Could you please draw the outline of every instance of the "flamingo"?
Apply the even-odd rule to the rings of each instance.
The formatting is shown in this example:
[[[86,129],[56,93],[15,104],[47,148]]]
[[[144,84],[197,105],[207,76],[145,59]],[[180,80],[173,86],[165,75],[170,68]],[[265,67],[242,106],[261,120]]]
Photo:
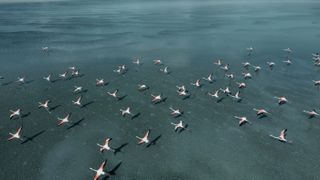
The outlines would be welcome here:
[[[60,126],[71,121],[69,119],[71,115],[70,113],[68,114],[67,115],[67,116],[63,118],[59,118],[58,116],[58,121],[60,121],[58,124],[58,126]]]
[[[279,136],[275,136],[271,134],[270,137],[274,139],[279,140],[281,142],[288,143],[292,143],[292,141],[288,141],[286,138],[287,129],[283,129],[280,133],[280,135]]]
[[[168,108],[172,111],[171,115],[175,117],[178,117],[182,115],[184,113],[178,109],[174,109],[171,107]]]
[[[106,165],[106,162],[108,161],[103,161],[98,170],[92,169],[94,168],[88,168],[91,170],[96,172],[96,174],[94,178],[94,180],[98,180],[100,176],[103,176],[108,175],[109,177],[110,174],[104,171],[104,169]]]
[[[266,116],[268,114],[272,114],[270,113],[264,109],[259,109],[253,108],[254,111],[256,111],[256,115],[259,116]]]
[[[304,113],[308,114],[310,118],[317,116],[319,116],[319,112],[318,114],[314,108],[312,111],[303,110]]]
[[[10,141],[14,139],[18,139],[23,140],[20,134],[22,130],[22,127],[18,128],[18,129],[15,133],[11,133],[9,132],[10,137],[6,140]]]
[[[10,115],[10,119],[12,119],[16,116],[19,116],[20,118],[21,113],[21,109],[17,109],[16,111],[10,110],[11,114]]]
[[[150,142],[148,138],[150,131],[149,129],[144,135],[145,136],[141,138],[141,137],[136,136],[136,138],[140,140],[138,143],[139,145],[142,144],[146,143],[147,144]]]
[[[234,116],[234,118],[239,119],[239,126],[241,126],[245,124],[246,123],[250,123],[250,121],[248,121],[246,117],[242,117]]]
[[[111,138],[107,138],[105,141],[104,145],[100,145],[99,143],[96,144],[100,147],[100,151],[101,153],[106,150],[109,151],[109,150],[114,152],[116,150],[112,149],[109,145],[110,140],[111,142]]]
[[[216,90],[214,94],[213,94],[209,92],[208,93],[209,96],[214,97],[218,99],[219,97],[219,93],[220,89]]]
[[[283,97],[273,97],[277,99],[278,99],[278,104],[280,105],[284,104],[288,102],[286,98],[287,97],[281,96]]]
[[[177,124],[172,122],[170,123],[174,126],[174,130],[177,131],[179,128],[188,130],[184,124],[183,126],[183,123],[180,119],[179,123],[177,123]]]

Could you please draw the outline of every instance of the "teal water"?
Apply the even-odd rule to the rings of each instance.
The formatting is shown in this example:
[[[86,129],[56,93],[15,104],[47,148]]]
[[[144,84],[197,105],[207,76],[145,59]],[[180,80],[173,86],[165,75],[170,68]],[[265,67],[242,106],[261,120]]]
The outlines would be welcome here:
[[[107,171],[117,167],[116,172],[110,179],[233,179],[254,180],[275,179],[284,180],[319,179],[320,118],[309,119],[301,110],[318,109],[320,95],[312,80],[319,80],[319,68],[313,66],[312,53],[319,52],[320,28],[320,3],[315,1],[270,2],[254,1],[175,1],[95,1],[69,1],[0,3],[0,76],[4,77],[0,82],[0,162],[1,166],[0,179],[93,179],[94,173],[89,167],[98,168],[101,162],[107,158]],[[248,87],[240,92],[244,100],[240,104],[227,97],[219,103],[209,97],[206,92],[229,86],[233,93],[237,91],[235,82],[244,81],[241,72],[245,72],[241,63],[246,61],[263,68],[259,74],[252,73],[254,78],[245,81]],[[51,73],[56,80],[69,66],[76,66],[84,76],[65,81],[47,82],[41,78]],[[85,108],[74,107],[71,102],[79,96],[72,93],[74,84],[89,90],[83,94],[83,102],[94,102]],[[102,143],[106,137],[112,137],[111,147],[118,147],[126,143],[121,152],[115,155],[111,152],[100,153],[96,143]],[[151,129],[151,140],[161,135],[156,144],[148,148],[136,145],[136,136],[142,136],[147,129]],[[231,82],[225,78],[225,72],[212,63],[219,58],[230,64],[231,70],[236,76]],[[22,124],[24,138],[35,136],[32,141],[6,141],[9,132],[13,132]],[[206,83],[199,89],[189,85],[195,80],[208,75],[212,71],[217,80],[211,84]],[[284,144],[270,139],[269,134],[277,134],[284,128],[288,129],[288,138],[293,144]],[[192,95],[189,99],[183,100],[177,96],[175,85],[185,84]],[[171,124],[180,119],[187,123],[191,131],[175,133]],[[121,117],[119,109],[131,106],[134,113],[142,113],[133,120]],[[158,66],[153,65],[153,59],[161,59],[173,72],[168,75],[161,73]],[[44,109],[38,109],[38,101],[51,100],[51,106],[58,106],[50,115]],[[9,120],[10,110],[20,108],[29,116],[19,119]],[[150,93],[161,93],[168,99],[163,103],[152,105]],[[57,127],[57,117],[62,117],[71,112],[71,124],[61,127]],[[286,55],[282,50],[289,47],[293,49],[291,57],[293,64],[289,67],[282,63]],[[273,114],[259,120],[252,109],[262,107]],[[105,93],[118,88],[121,95],[128,95],[121,101],[116,101]],[[177,119],[170,117],[170,105],[184,110],[183,116]],[[126,64],[130,70],[121,76],[113,72],[119,64]],[[234,115],[247,117],[252,123],[239,127]],[[288,97],[289,103],[279,106],[273,96],[284,96]],[[110,84],[99,88],[95,86],[95,78],[104,78]],[[18,76],[26,76],[29,83],[20,86],[14,82]],[[150,85],[150,90],[142,93],[136,90],[139,83]],[[143,66],[135,66],[131,61],[138,56],[143,61]],[[273,70],[268,69],[266,61],[273,61],[277,64]],[[255,47],[252,56],[247,56],[246,47]],[[43,46],[49,46],[49,55],[40,51]],[[80,121],[79,125],[69,128],[74,123]]]

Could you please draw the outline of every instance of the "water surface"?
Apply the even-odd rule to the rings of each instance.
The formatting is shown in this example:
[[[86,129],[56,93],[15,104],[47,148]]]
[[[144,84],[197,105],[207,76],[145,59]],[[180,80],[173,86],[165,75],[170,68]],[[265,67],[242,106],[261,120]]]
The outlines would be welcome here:
[[[95,175],[88,167],[97,168],[103,160],[108,159],[107,170],[120,165],[112,179],[270,179],[319,179],[319,138],[320,123],[318,118],[309,119],[301,110],[318,108],[319,91],[313,85],[312,81],[319,78],[319,69],[313,66],[311,53],[319,51],[320,3],[310,1],[272,2],[248,1],[244,2],[186,1],[95,1],[67,1],[0,3],[0,75],[5,77],[0,88],[0,147],[1,179],[90,179]],[[243,102],[237,103],[227,97],[220,104],[207,96],[207,92],[230,85],[232,92],[238,91],[235,82],[244,81],[241,75],[244,70],[240,64],[245,61],[262,67],[261,73],[253,75],[253,79],[246,81],[248,88],[242,91]],[[50,84],[41,78],[51,73],[56,80],[69,66],[77,66],[84,76],[65,81],[60,80]],[[80,85],[89,91],[83,94],[83,102],[94,102],[85,108],[74,107],[71,101],[79,96],[72,93],[74,85]],[[116,147],[128,143],[116,156],[110,152],[100,153],[96,143],[102,143],[106,137],[112,137],[111,146]],[[136,145],[136,136],[142,136],[147,129],[151,129],[151,139],[161,136],[155,145],[148,148]],[[27,137],[36,136],[33,140],[22,144],[18,141],[7,142],[8,132],[13,132],[23,124],[23,135]],[[211,62],[219,58],[229,64],[236,78],[230,81],[225,78],[225,73]],[[217,80],[212,84],[205,83],[201,90],[191,86],[190,82],[212,72]],[[283,128],[288,128],[288,138],[294,142],[291,146],[269,139],[269,134],[278,134]],[[191,99],[183,100],[177,96],[175,85],[185,84],[192,94]],[[187,123],[192,131],[185,131],[179,134],[174,132],[171,123],[180,119]],[[133,112],[141,112],[140,116],[133,120],[121,117],[119,109],[131,106]],[[38,102],[50,99],[57,108],[49,115],[45,110],[37,108]],[[21,119],[9,120],[9,110],[20,108],[30,115]],[[63,127],[58,127],[56,118],[65,116],[68,112],[72,113],[72,124]],[[152,59],[160,59],[173,71],[168,75],[161,74],[160,67],[153,65]],[[156,105],[151,104],[151,94],[161,93],[168,98],[166,102]],[[252,108],[267,108],[273,115],[259,120]],[[121,101],[116,101],[105,93],[117,89],[128,96]],[[281,50],[288,47],[294,49],[291,57],[293,64],[289,67],[282,63],[287,55]],[[169,106],[178,107],[185,112],[181,118],[175,119],[170,116]],[[120,64],[127,64],[129,72],[121,76],[112,71]],[[245,116],[253,123],[240,127],[234,115]],[[288,97],[289,103],[280,107],[272,96],[283,96]],[[109,82],[108,86],[96,88],[95,78],[103,78]],[[144,83],[152,87],[146,93],[137,92],[138,83]],[[18,76],[26,76],[29,83],[20,86],[14,82]],[[272,70],[267,68],[266,61],[276,61],[276,67]],[[139,56],[143,66],[134,66],[131,61]],[[254,46],[254,53],[248,57],[245,48]],[[50,48],[49,55],[40,51],[43,45]],[[79,121],[79,125],[67,129],[70,125]]]

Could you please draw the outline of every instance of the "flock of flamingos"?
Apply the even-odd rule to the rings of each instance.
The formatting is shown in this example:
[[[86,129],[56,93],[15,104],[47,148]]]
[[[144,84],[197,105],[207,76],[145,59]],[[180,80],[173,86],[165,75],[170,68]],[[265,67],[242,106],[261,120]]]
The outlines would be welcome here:
[[[228,97],[233,99],[237,102],[241,102],[242,98],[240,92],[246,88],[247,88],[245,80],[252,78],[252,74],[247,70],[252,67],[254,72],[258,72],[262,69],[259,65],[254,65],[249,62],[244,62],[242,63],[244,70],[242,74],[243,78],[243,82],[236,82],[237,84],[238,90],[234,93],[230,91],[229,87],[219,88],[212,92],[208,92],[208,96],[209,96],[217,100],[217,102],[223,98]],[[216,60],[213,62],[221,71],[225,71],[225,79],[232,79],[236,76],[230,72],[230,65],[220,60]],[[212,72],[208,75],[198,79],[194,82],[189,83],[197,88],[201,88],[204,82],[210,83],[214,83],[216,80]],[[59,74],[59,79],[64,79],[80,77],[80,70],[76,67],[70,67],[63,74]],[[94,180],[96,180],[104,176],[111,176],[112,174],[105,170],[106,160],[101,163],[98,169],[90,168],[89,169],[95,172]],[[22,125],[14,132],[9,132],[8,141],[17,140],[24,140]],[[138,145],[153,143],[149,138],[150,134],[150,130],[146,130],[143,135],[139,134],[136,136]],[[280,131],[279,135],[269,134],[270,137],[283,143],[292,143],[292,141],[286,139],[287,128]],[[186,99],[190,97],[191,93],[186,87],[185,85],[176,85],[177,93],[182,99]],[[116,150],[109,145],[111,138],[106,138],[103,144],[96,143],[100,151],[100,152],[109,151],[114,151]],[[191,130],[181,119],[177,122],[172,122],[173,130],[176,131]],[[153,60],[154,65],[159,66],[161,72],[165,74],[170,74],[171,72],[168,66],[165,66],[161,60]],[[14,110],[10,110],[9,119],[19,119],[23,114],[22,107]],[[162,94],[150,94],[151,102],[155,104],[162,103],[165,99]],[[269,111],[263,108],[253,108],[257,116],[262,117],[272,115]],[[62,126],[70,123],[70,114],[68,114],[64,117],[57,117],[57,125]],[[38,107],[43,109],[51,114],[50,99],[43,102],[38,102]],[[136,114],[132,113],[130,107],[118,110],[121,115],[134,117]],[[235,116],[233,117],[239,121],[239,126],[243,126],[247,123],[252,123],[244,116]],[[290,55],[293,51],[289,48],[283,49],[286,54],[286,60],[282,61],[287,65],[291,65]],[[175,117],[183,116],[183,111],[172,107],[169,107],[172,116]],[[130,69],[125,65],[119,65],[117,69],[114,70],[115,73],[124,74]],[[283,105],[289,102],[285,96],[274,97],[276,103]],[[311,118],[320,115],[314,109],[312,110],[301,110]],[[76,106],[84,107],[81,95],[71,102]],[[316,53],[312,55],[315,66],[320,66],[320,54]],[[107,94],[118,100],[121,100],[121,96],[119,95],[118,90],[111,92],[107,92]],[[148,91],[149,86],[145,84],[137,84],[137,91]],[[107,83],[103,78],[96,78],[96,86],[105,86]],[[73,92],[76,94],[80,94],[85,90],[80,86],[74,86]],[[18,77],[16,83],[23,85],[26,81],[26,77]],[[274,62],[267,62],[267,68],[273,69],[277,63]],[[143,65],[139,59],[135,59],[132,63],[137,66]],[[44,81],[52,82],[51,74],[43,78]],[[246,49],[249,57],[253,52],[254,48],[250,47]],[[311,80],[315,86],[320,86],[320,80]],[[49,53],[49,48],[44,46],[41,50],[45,53]],[[1,80],[5,78],[0,76]]]

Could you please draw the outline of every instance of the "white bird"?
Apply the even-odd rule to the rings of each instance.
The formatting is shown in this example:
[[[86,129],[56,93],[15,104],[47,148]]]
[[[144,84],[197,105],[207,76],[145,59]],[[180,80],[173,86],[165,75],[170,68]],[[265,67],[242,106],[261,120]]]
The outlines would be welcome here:
[[[60,78],[64,78],[64,80],[67,76],[68,71],[67,73],[67,71],[62,74],[59,74],[59,76]]]
[[[144,84],[143,84],[138,84],[138,90],[140,91],[144,91],[148,89],[150,88],[146,85]]]
[[[243,67],[248,68],[251,64],[248,62],[244,62],[242,63]]]
[[[314,86],[320,86],[320,80],[313,80],[314,84]]]
[[[290,48],[287,48],[285,49],[282,50],[288,53],[292,53],[292,49]]]
[[[279,136],[275,136],[271,134],[270,136],[271,138],[279,140],[281,142],[288,143],[292,143],[292,141],[288,141],[286,138],[286,135],[287,129],[285,129],[281,131]]]
[[[67,116],[63,118],[59,118],[58,116],[58,121],[60,121],[58,124],[58,126],[60,126],[64,124],[65,123],[71,122],[70,121],[69,119],[71,115],[69,114],[67,114]]]
[[[18,77],[16,82],[19,83],[25,83],[25,77]]]
[[[197,79],[195,83],[191,83],[189,84],[193,85],[197,87],[201,87],[200,80],[199,78],[198,81]]]
[[[107,138],[105,141],[104,145],[100,145],[98,142],[97,144],[100,148],[100,152],[102,152],[106,150],[109,151],[109,150],[114,152],[116,150],[112,149],[109,145],[109,141],[110,143],[111,138]]]
[[[273,97],[277,99],[278,99],[278,104],[280,105],[284,104],[288,102],[286,98],[287,97],[281,96],[283,97]]]
[[[179,96],[188,97],[191,95],[185,90],[181,90],[179,91],[180,90],[177,91]]]
[[[239,119],[239,126],[241,126],[245,124],[246,123],[250,123],[247,119],[246,117],[242,117],[234,116],[234,118]]]
[[[153,96],[152,102],[158,102],[162,101],[162,99],[161,94],[157,95],[155,95],[151,94],[152,98]]]
[[[81,95],[76,101],[72,101],[74,105],[81,106],[83,105],[81,103],[82,97]]]
[[[73,92],[75,93],[80,92],[84,89],[83,88],[82,86],[74,86],[74,91]]]
[[[21,109],[17,109],[16,111],[10,110],[11,114],[10,115],[10,119],[12,119],[16,116],[20,116],[21,114]]]
[[[101,86],[105,85],[104,79],[96,79],[96,86]]]
[[[220,88],[219,90],[220,90],[225,94],[230,94],[231,92],[229,89],[229,87],[227,87],[224,89]]]
[[[320,57],[316,57],[318,58],[313,58],[314,60],[314,64],[315,66],[319,66],[320,61]]]
[[[247,72],[248,73],[242,73],[244,77],[244,79],[251,79],[252,77],[251,73]]]
[[[127,114],[132,116],[133,115],[130,110],[130,107],[125,108],[127,109],[120,109],[121,115],[124,116]]]
[[[256,66],[252,65],[252,67],[253,67],[255,72],[257,72],[261,70],[261,67],[260,66]]]
[[[315,57],[320,57],[320,54],[318,53],[312,53],[312,56]]]
[[[215,80],[213,78],[213,73],[211,73],[207,76],[209,77],[203,77],[203,79],[211,83]]]
[[[222,65],[222,60],[218,59],[215,63],[214,61],[214,64],[220,66]]]
[[[225,64],[224,66],[220,67],[222,70],[228,71],[229,69],[229,64]]]
[[[51,75],[50,73],[47,77],[43,77],[43,79],[49,82],[51,82]]]
[[[74,70],[76,71],[72,71],[71,75],[74,76],[79,76],[80,73],[79,70]]]
[[[149,129],[145,134],[144,137],[141,138],[141,137],[136,136],[136,138],[140,140],[138,143],[139,145],[145,143],[146,143],[146,144],[150,142],[148,138],[150,131]]]
[[[167,65],[164,69],[160,69],[160,71],[161,71],[165,74],[169,74],[171,72],[168,70],[168,66]]]
[[[267,62],[267,63],[270,69],[271,68],[272,69],[275,65],[275,63],[273,62]]]
[[[77,70],[76,69],[76,67],[74,66],[70,66],[72,67],[67,68],[73,71]]]
[[[319,115],[314,108],[312,111],[303,110],[304,113],[308,114],[310,118],[317,116],[319,116]]]
[[[119,74],[124,74],[125,73],[127,69],[126,65],[120,65],[119,64],[118,69],[112,70],[115,72]]]
[[[132,62],[137,65],[141,65],[140,59],[137,59]]]
[[[100,176],[103,176],[108,175],[109,177],[110,174],[104,171],[104,169],[106,165],[107,160],[106,162],[105,160],[100,166],[98,170],[92,168],[88,168],[91,170],[95,172],[96,172],[96,176],[95,174],[94,180],[98,180]]]
[[[235,95],[231,95],[229,96],[237,100],[238,102],[242,100],[243,99],[239,96],[240,92],[241,91],[237,91]]]
[[[163,62],[159,59],[155,60],[153,60],[154,64],[157,65],[161,65],[162,63]]]
[[[254,111],[256,111],[256,115],[259,116],[266,116],[268,114],[272,114],[270,113],[264,109],[259,109],[253,108]]]
[[[45,46],[43,47],[41,47],[42,51],[46,53],[49,51],[49,47]]]
[[[183,124],[183,123],[180,119],[179,124],[178,122],[177,124],[172,122],[170,123],[174,126],[174,130],[177,131],[179,128],[188,130]]]
[[[50,101],[51,100],[46,100],[44,103],[38,102],[39,104],[38,108],[44,108],[45,109],[50,113],[49,109],[49,105],[48,105]]]
[[[216,90],[214,94],[213,94],[209,92],[208,91],[208,95],[212,97],[219,98],[219,93],[220,89],[219,89],[217,90]]]
[[[320,55],[318,54],[317,56],[313,56],[312,58],[314,61],[315,62],[319,62],[320,60]]]
[[[168,108],[172,111],[171,114],[172,116],[176,117],[181,116],[183,112],[178,109],[174,109],[171,107]]]
[[[117,92],[118,94],[118,89],[115,90],[115,91],[111,93],[112,92],[107,92],[109,95],[117,99],[118,97]]]
[[[123,65],[120,65],[117,67],[123,71],[126,71],[127,69],[127,67],[124,63]]]
[[[123,73],[122,72],[122,70],[123,69],[119,68],[115,70],[113,70],[113,71],[119,74]]]
[[[246,84],[242,82],[242,83],[237,82],[238,88],[241,89],[246,88]]]
[[[11,133],[9,132],[10,137],[6,140],[10,141],[14,139],[18,139],[23,140],[20,134],[22,129],[22,127],[20,127],[15,133]]]
[[[292,61],[288,59],[284,61],[283,62],[287,65],[291,65],[292,63]]]

